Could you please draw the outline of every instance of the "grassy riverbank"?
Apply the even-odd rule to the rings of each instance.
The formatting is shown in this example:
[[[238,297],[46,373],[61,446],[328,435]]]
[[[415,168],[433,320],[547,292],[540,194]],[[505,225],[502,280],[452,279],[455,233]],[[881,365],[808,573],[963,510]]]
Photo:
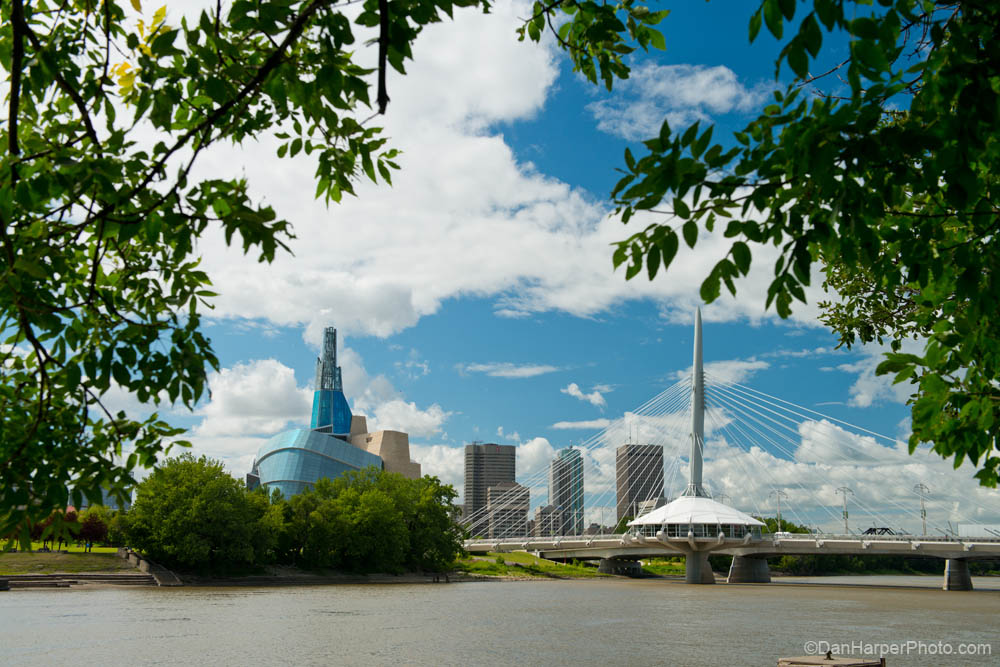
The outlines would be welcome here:
[[[643,571],[648,574],[658,576],[673,576],[685,574],[685,563],[683,558],[653,558],[651,559],[643,559]]]
[[[82,549],[68,553],[58,552],[21,552],[0,554],[0,575],[30,574],[79,573],[109,573],[135,570],[135,568],[125,560],[118,558],[113,548],[103,552],[84,553]]]
[[[510,553],[489,553],[485,556],[472,556],[456,561],[455,569],[459,572],[468,574],[504,577],[567,578],[590,578],[610,576],[598,572],[595,565],[576,563],[565,564],[540,558],[525,552],[512,552]]]

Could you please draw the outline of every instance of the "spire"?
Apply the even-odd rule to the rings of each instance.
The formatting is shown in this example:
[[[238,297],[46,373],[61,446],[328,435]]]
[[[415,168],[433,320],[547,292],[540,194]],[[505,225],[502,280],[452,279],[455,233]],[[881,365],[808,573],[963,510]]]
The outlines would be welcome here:
[[[324,329],[324,336],[321,356],[317,358],[311,429],[329,428],[333,434],[349,434],[352,418],[350,408],[343,393],[341,369],[337,364],[337,331],[333,326]]]
[[[700,308],[697,308],[695,318],[692,389],[691,412],[692,416],[689,483],[684,496],[706,496],[702,483],[703,448],[704,442],[704,378],[702,354],[702,325]]]
[[[315,390],[335,390],[342,391],[341,369],[337,364],[337,332],[335,327],[327,327],[324,331],[324,338],[322,354],[317,360],[315,384]]]

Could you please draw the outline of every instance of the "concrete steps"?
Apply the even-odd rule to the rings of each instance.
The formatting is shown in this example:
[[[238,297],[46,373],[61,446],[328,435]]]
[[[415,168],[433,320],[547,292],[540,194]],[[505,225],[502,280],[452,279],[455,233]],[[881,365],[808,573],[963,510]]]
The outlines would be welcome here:
[[[63,588],[75,585],[98,584],[130,586],[156,586],[157,582],[151,574],[136,574],[130,573],[116,574],[67,573],[65,574],[38,574],[16,575],[3,575],[2,579],[6,581],[9,589],[42,588]]]

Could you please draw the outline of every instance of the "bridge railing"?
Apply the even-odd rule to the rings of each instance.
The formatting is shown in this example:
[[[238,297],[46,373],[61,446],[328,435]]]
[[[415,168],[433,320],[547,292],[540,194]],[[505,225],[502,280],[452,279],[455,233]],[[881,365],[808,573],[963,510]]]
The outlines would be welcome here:
[[[860,540],[865,541],[936,542],[959,543],[967,542],[986,543],[1000,543],[1000,538],[994,537],[950,536],[918,535],[875,535],[853,534],[813,533],[787,533],[783,534],[771,533],[763,533],[764,538],[783,540],[797,539],[808,540]]]

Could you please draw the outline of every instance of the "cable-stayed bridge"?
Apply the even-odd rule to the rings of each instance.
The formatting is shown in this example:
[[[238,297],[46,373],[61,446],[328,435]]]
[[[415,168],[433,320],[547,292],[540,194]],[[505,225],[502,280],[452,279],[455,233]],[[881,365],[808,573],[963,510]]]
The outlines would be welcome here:
[[[465,545],[470,552],[530,550],[551,558],[602,559],[602,568],[628,572],[638,558],[684,554],[688,583],[711,583],[714,579],[706,558],[710,552],[734,555],[730,582],[769,582],[766,557],[782,555],[841,554],[901,555],[946,558],[945,589],[971,589],[968,560],[1000,558],[1000,494],[977,485],[968,466],[958,470],[925,448],[911,455],[903,442],[705,371],[702,359],[701,312],[696,314],[692,371],[653,398],[579,445],[583,483],[577,500],[564,507],[552,507],[574,468],[561,464],[525,477],[464,518],[472,537]],[[768,516],[806,526],[811,533],[770,532],[758,518]],[[536,524],[529,533],[522,517],[535,509]],[[568,527],[591,526],[582,535]]]

